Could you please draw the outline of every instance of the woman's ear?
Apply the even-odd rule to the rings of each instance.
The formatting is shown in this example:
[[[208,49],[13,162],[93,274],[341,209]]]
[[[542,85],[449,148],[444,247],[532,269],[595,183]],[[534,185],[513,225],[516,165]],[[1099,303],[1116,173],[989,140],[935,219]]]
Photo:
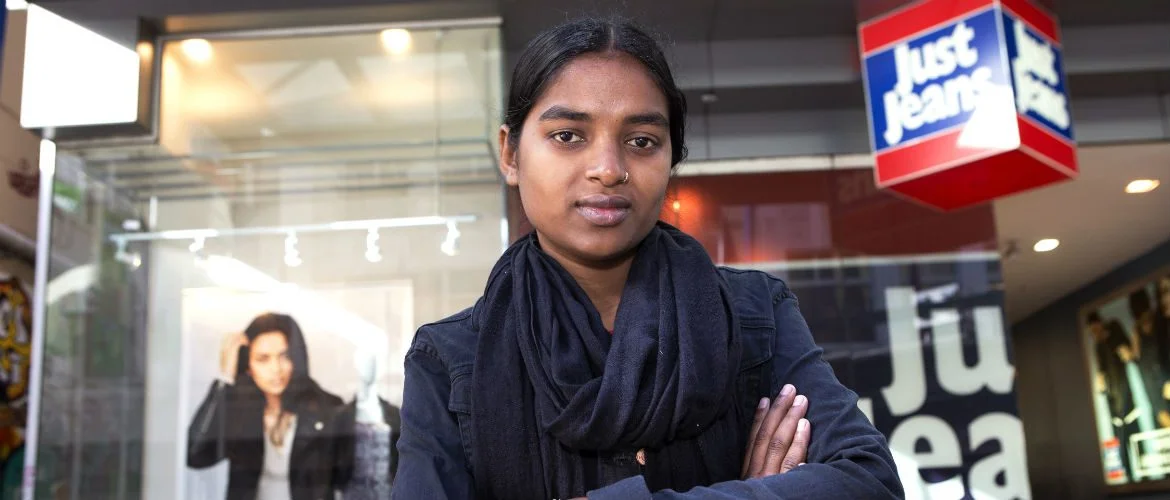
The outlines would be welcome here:
[[[511,130],[507,125],[501,125],[499,133],[499,146],[500,156],[499,167],[502,174],[507,185],[512,186],[518,186],[518,168],[516,162],[516,148],[511,145],[514,143],[518,144],[518,138],[514,140],[510,138]]]

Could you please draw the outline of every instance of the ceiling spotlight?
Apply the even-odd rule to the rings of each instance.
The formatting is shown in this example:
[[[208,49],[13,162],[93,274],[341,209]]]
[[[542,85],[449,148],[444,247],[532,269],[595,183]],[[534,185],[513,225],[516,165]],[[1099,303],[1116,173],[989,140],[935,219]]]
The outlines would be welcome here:
[[[385,30],[380,33],[380,39],[383,46],[388,52],[394,55],[400,55],[405,53],[410,50],[412,43],[412,37],[409,31],[403,29],[395,28]]]
[[[122,263],[126,265],[132,270],[138,269],[142,265],[141,255],[136,252],[131,253],[127,251],[127,241],[123,239],[119,239],[115,241],[116,245],[116,250],[114,256],[114,260]]]
[[[285,240],[284,248],[285,252],[284,259],[285,264],[290,267],[299,267],[303,262],[296,247],[298,240],[295,233],[289,233]]]
[[[457,228],[455,221],[449,220],[447,223],[447,233],[445,238],[440,247],[441,252],[449,256],[455,256],[458,252],[458,240],[461,234]]]
[[[1045,238],[1047,239],[1042,239],[1036,242],[1033,248],[1035,252],[1048,252],[1056,249],[1060,244],[1059,240],[1050,238]]]
[[[380,237],[376,228],[369,228],[366,240],[366,247],[365,258],[372,263],[377,263],[381,261],[382,257],[378,243]]]
[[[681,202],[676,200],[672,203],[672,207],[673,211],[678,212],[681,210]]]
[[[204,39],[188,39],[180,42],[180,47],[185,56],[192,61],[198,63],[205,63],[211,60],[213,56],[213,51],[210,43]]]
[[[194,253],[198,253],[205,248],[205,237],[201,236],[194,238],[194,240],[188,248],[190,252]]]
[[[1151,179],[1136,179],[1127,184],[1125,191],[1129,194],[1139,194],[1151,192],[1157,188],[1160,184],[1159,180]]]
[[[154,54],[154,47],[152,43],[148,41],[141,41],[136,46],[136,51],[142,59],[149,60],[153,58]]]
[[[266,138],[271,138],[277,136],[276,132],[272,129],[267,127],[260,128],[260,135]]]

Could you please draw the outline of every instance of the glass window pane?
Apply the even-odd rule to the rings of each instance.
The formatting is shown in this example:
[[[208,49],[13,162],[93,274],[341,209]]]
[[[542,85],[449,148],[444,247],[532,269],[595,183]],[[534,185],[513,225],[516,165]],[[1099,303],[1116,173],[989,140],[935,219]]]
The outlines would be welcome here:
[[[37,498],[222,498],[232,474],[228,465],[239,442],[281,446],[280,428],[293,435],[336,423],[330,415],[359,399],[384,403],[385,411],[357,414],[386,419],[401,402],[403,358],[417,326],[471,307],[505,243],[504,196],[496,169],[494,146],[500,106],[500,57],[498,28],[463,28],[338,34],[306,37],[172,41],[164,45],[159,141],[148,146],[64,150],[59,154],[52,246],[53,255]],[[217,401],[231,414],[225,435],[204,428]],[[262,409],[278,409],[264,420]],[[328,453],[324,444],[310,452]]]

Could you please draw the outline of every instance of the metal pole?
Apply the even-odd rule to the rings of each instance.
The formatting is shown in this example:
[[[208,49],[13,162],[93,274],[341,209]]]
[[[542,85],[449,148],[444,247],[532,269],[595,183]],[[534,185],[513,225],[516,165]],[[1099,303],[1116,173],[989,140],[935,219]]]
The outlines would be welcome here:
[[[38,214],[33,302],[33,329],[31,342],[29,383],[24,465],[21,495],[22,500],[34,500],[40,420],[41,397],[43,380],[47,309],[46,301],[51,260],[50,249],[53,188],[55,178],[56,156],[56,145],[51,139],[42,139],[40,146],[40,155],[39,159],[40,179],[38,205]]]

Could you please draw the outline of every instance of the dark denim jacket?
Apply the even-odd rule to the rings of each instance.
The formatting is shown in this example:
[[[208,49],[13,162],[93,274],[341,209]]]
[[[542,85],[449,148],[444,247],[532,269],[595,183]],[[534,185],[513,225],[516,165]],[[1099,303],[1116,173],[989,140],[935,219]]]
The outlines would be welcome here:
[[[607,486],[589,493],[590,499],[699,499],[778,498],[841,499],[903,498],[903,490],[886,441],[857,407],[858,395],[840,384],[822,355],[798,309],[797,300],[783,281],[759,271],[743,271],[723,268],[722,273],[730,285],[743,334],[743,352],[738,385],[738,401],[751,415],[761,396],[777,394],[784,383],[791,383],[810,400],[807,416],[812,430],[807,464],[782,475],[746,481],[729,481],[685,492],[649,491],[633,454],[615,454],[603,460],[599,476]],[[406,358],[401,440],[398,444],[400,465],[392,496],[396,499],[472,499],[475,495],[471,456],[471,376],[478,332],[471,330],[471,309],[420,328]],[[720,446],[734,446],[742,456],[745,443],[715,443]]]

